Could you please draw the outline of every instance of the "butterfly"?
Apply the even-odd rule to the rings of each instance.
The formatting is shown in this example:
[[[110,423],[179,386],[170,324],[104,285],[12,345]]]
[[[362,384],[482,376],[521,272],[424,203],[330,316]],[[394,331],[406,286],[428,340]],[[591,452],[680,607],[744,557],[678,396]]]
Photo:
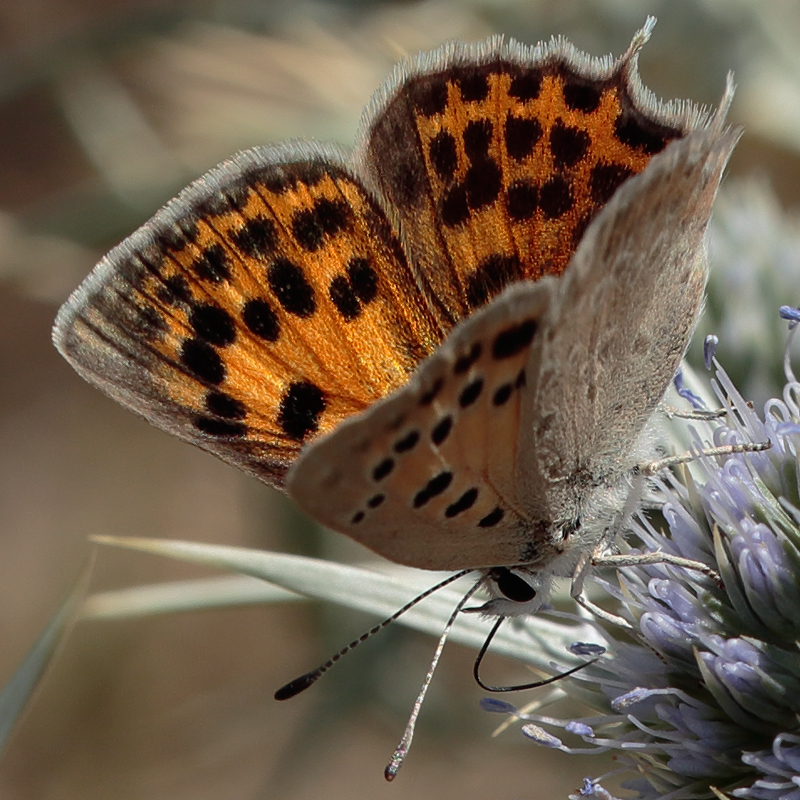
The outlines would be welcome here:
[[[708,270],[704,238],[721,175],[740,133],[723,123],[733,93],[730,84],[716,113],[683,102],[660,103],[640,82],[636,59],[655,22],[650,19],[620,59],[591,59],[560,38],[531,48],[495,37],[478,44],[453,43],[401,63],[367,105],[353,152],[327,144],[297,142],[243,151],[197,180],[104,258],[58,313],[54,344],[81,376],[147,420],[288,493],[308,515],[397,563],[433,570],[479,569],[498,595],[487,609],[502,614],[534,611],[547,597],[553,577],[567,577],[617,529],[635,468],[646,451],[647,428],[682,359],[700,311]]]

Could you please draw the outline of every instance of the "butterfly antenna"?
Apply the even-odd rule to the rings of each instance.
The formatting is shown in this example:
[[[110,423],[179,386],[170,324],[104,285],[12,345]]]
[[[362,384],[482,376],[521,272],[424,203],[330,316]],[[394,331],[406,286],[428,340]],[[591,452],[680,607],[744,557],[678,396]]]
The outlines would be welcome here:
[[[518,691],[541,687],[562,679],[579,671],[596,662],[600,657],[594,658],[560,674],[531,683],[508,686],[488,686],[482,680],[479,673],[481,664],[490,644],[506,617],[501,615],[488,635],[475,660],[473,670],[473,675],[476,682],[482,689],[493,693]]]
[[[390,782],[395,778],[410,748],[413,738],[417,718],[450,631],[458,614],[462,611],[463,607],[481,585],[482,581],[478,581],[466,594],[458,604],[452,613],[441,635],[427,674],[424,680],[410,716],[401,740],[394,752],[392,757],[384,772],[385,779]]]
[[[398,610],[389,617],[350,643],[339,651],[317,668],[291,681],[275,692],[274,696],[275,700],[285,700],[293,697],[307,689],[344,656],[365,641],[381,631],[418,603],[437,591],[469,573],[471,570],[462,570],[421,593]]]

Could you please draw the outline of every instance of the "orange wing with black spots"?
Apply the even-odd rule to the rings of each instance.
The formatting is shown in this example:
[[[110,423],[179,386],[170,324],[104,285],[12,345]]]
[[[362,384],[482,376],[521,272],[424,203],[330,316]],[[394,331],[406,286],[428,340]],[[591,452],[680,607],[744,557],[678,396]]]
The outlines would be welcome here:
[[[707,117],[689,104],[660,105],[639,83],[635,55],[650,31],[646,26],[620,60],[590,59],[559,39],[532,49],[494,39],[478,45],[455,44],[403,64],[376,94],[366,114],[355,153],[313,144],[258,148],[238,155],[199,179],[103,259],[60,311],[54,331],[55,345],[83,377],[149,421],[277,486],[302,447],[406,384],[421,362],[439,349],[452,327],[512,282],[563,272],[590,221],[628,177],[644,169],[650,158],[671,140],[703,125]]]
[[[397,239],[381,210],[344,166],[342,157],[333,149],[297,146],[244,152],[192,185],[107,257],[59,313],[54,335],[58,348],[85,378],[156,424],[211,451],[270,483],[278,484],[302,445],[405,383],[420,361],[436,348],[443,337],[419,291]]]
[[[402,65],[372,106],[362,136],[362,157],[378,189],[390,201],[410,255],[435,295],[440,319],[447,328],[498,294],[509,282],[563,273],[590,221],[626,179],[644,169],[652,156],[703,122],[701,113],[687,104],[661,105],[641,86],[636,69],[637,53],[647,34],[645,30],[619,60],[588,58],[561,40],[529,49],[497,38],[479,45],[455,44],[432,57],[426,55],[411,65]]]

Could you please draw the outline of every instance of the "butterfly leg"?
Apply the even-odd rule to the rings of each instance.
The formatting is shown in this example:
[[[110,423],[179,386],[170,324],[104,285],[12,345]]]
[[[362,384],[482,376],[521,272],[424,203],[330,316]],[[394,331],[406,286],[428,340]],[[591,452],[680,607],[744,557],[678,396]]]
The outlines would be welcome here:
[[[675,418],[693,420],[711,421],[723,418],[728,414],[728,409],[724,408],[720,408],[706,411],[702,410],[687,410],[668,405],[664,405],[659,408],[669,419]]]
[[[722,587],[722,580],[717,572],[702,562],[658,550],[652,552],[619,554],[609,552],[612,541],[618,532],[624,530],[629,519],[638,509],[644,490],[645,476],[649,474],[641,465],[633,477],[631,488],[625,505],[618,518],[618,523],[609,529],[591,553],[590,558],[591,566],[619,568],[633,566],[645,566],[655,564],[668,564],[698,571],[709,577]],[[733,445],[714,449],[729,452],[731,448],[737,448],[741,446]],[[675,457],[659,462],[682,463],[674,460],[682,457]]]
[[[707,448],[697,451],[687,451],[677,455],[671,456],[648,463],[639,465],[638,470],[640,474],[649,476],[655,474],[663,469],[697,460],[701,457],[721,456],[747,452],[761,452],[769,449],[773,446],[770,440],[762,442],[751,442]]]
[[[592,551],[583,553],[579,559],[573,572],[570,593],[572,598],[596,617],[615,625],[630,628],[630,624],[622,618],[604,610],[594,604],[583,595],[585,581],[592,567],[612,567],[617,568],[658,564],[668,564],[698,571],[708,576],[719,586],[723,585],[720,575],[704,563],[661,551],[642,553],[616,554],[608,552],[617,533],[623,530],[628,519],[637,509],[643,492],[646,472],[641,467],[633,477],[630,491],[624,507],[618,516],[616,524],[611,525]]]
[[[575,597],[575,575],[580,578],[577,591],[581,591],[589,566],[620,568],[634,566],[644,566],[656,564],[668,564],[686,569],[696,570],[709,577],[719,586],[723,586],[722,580],[719,574],[705,563],[658,550],[650,552],[621,554],[608,552],[617,532],[622,531],[629,519],[637,511],[644,489],[645,478],[663,468],[686,462],[697,457],[695,453],[687,453],[640,465],[633,476],[631,486],[626,503],[619,515],[617,523],[609,528],[590,554],[584,555],[578,563],[573,578],[573,597]],[[702,455],[725,455],[734,452],[757,451],[771,448],[771,442],[723,446],[703,451]]]
[[[603,560],[612,546],[613,541],[619,531],[623,530],[627,521],[637,508],[644,489],[645,476],[638,470],[632,477],[631,485],[625,505],[619,513],[616,521],[606,529],[604,534],[592,550],[582,553],[576,564],[572,577],[570,592],[572,599],[596,617],[611,624],[627,628],[632,627],[627,621],[620,617],[604,610],[590,601],[583,594],[585,582],[591,568]]]
[[[698,571],[709,577],[722,588],[723,584],[720,574],[704,563],[658,550],[653,552],[624,554],[607,554],[594,557],[591,562],[593,566],[621,568],[626,567],[644,566],[656,564],[667,564]]]
[[[594,556],[590,553],[581,557],[573,573],[570,591],[572,599],[594,616],[610,624],[629,629],[633,629],[628,621],[601,608],[593,603],[583,595],[584,584],[590,568],[594,563]]]
[[[586,577],[590,568],[595,566],[616,568],[666,564],[699,571],[711,578],[722,589],[723,583],[719,574],[704,563],[660,551],[631,554],[604,554],[602,547],[584,557],[579,561],[573,574],[570,592],[571,598],[597,618],[614,625],[631,629],[632,627],[628,621],[599,607],[584,596],[583,591]]]

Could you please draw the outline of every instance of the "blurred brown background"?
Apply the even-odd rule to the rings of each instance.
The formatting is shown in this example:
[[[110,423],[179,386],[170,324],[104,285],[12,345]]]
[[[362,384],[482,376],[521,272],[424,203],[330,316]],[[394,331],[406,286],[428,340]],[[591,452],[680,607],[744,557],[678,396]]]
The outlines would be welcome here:
[[[140,0],[1,0],[0,5],[0,664],[0,684],[7,679],[77,573],[89,551],[88,534],[142,535],[258,547],[327,556],[364,558],[366,554],[300,519],[282,498],[210,457],[151,428],[84,384],[55,353],[48,336],[56,309],[104,252],[145,220],[184,184],[237,149],[291,136],[352,141],[360,110],[396,59],[453,38],[477,39],[498,31],[530,43],[561,33],[592,54],[621,53],[649,13],[660,19],[640,61],[644,81],[659,95],[716,103],[728,69],[734,69],[740,86],[732,117],[748,127],[732,165],[733,176],[760,174],[777,191],[773,215],[797,203],[800,184],[800,3],[552,0],[399,3],[147,2]],[[374,621],[339,609],[297,604],[77,626],[0,764],[0,795],[4,798],[159,799],[392,797],[559,798],[609,765],[543,752],[513,730],[491,740],[496,719],[476,707],[482,694],[471,680],[471,653],[452,645],[421,717],[416,744],[403,771],[391,787],[381,777],[433,652],[434,642],[394,626],[296,701],[277,705],[271,695],[278,686],[314,665]],[[185,565],[102,548],[96,563],[95,590],[200,575]]]

